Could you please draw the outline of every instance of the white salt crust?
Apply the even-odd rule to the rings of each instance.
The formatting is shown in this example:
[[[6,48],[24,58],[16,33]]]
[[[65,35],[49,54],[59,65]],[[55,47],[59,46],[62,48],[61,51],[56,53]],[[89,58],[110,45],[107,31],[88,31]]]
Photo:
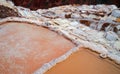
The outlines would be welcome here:
[[[49,26],[49,27],[45,25],[43,25],[43,22],[38,20],[33,20],[25,18],[11,17],[7,17],[9,18],[1,19],[0,22],[0,26],[2,23],[9,22],[20,22],[31,23],[39,26],[48,27],[48,29],[52,30],[60,34],[61,35],[62,35],[69,39],[74,43],[77,45],[77,46],[69,50],[68,52],[61,56],[55,59],[54,59],[47,63],[43,64],[43,66],[38,69],[38,70],[33,73],[34,74],[43,74],[48,70],[54,66],[58,63],[63,61],[68,58],[71,54],[78,51],[80,47],[88,48],[92,50],[93,51],[100,53],[100,56],[104,58],[108,57],[114,61],[118,64],[120,64],[120,57],[114,54],[112,54],[109,52],[107,51],[109,50],[102,45],[98,43],[91,42],[82,40],[82,39],[77,40],[75,37],[71,36],[68,32],[58,29],[54,29],[54,28]]]

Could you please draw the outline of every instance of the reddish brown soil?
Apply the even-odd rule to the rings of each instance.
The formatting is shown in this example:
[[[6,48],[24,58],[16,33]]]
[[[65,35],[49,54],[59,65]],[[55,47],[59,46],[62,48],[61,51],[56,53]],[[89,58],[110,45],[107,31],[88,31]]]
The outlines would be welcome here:
[[[0,6],[0,18],[13,17],[14,16],[15,17],[19,17],[18,13],[12,9],[8,7],[1,5]]]
[[[48,8],[56,6],[64,5],[71,4],[81,4],[79,5],[86,4],[91,4],[89,5],[98,4],[114,4],[120,7],[120,1],[118,0],[11,0],[16,4],[14,5],[22,6],[32,9],[36,9],[34,10],[42,8]]]

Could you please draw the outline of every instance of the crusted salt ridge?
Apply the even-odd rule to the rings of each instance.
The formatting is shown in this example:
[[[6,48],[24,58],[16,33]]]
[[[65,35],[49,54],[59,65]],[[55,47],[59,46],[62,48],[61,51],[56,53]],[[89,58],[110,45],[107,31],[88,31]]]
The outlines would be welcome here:
[[[14,9],[15,7],[13,2],[8,0],[0,0],[0,5],[3,5],[11,8]]]
[[[76,35],[74,33],[74,31],[72,31],[75,36],[76,37],[72,38],[71,36],[73,35],[68,36],[70,39],[70,36],[72,40],[73,38],[75,42],[76,41],[80,43],[78,44],[83,44],[85,48],[86,47],[91,48],[93,50],[97,52],[102,53],[100,56],[104,57],[108,57],[105,55],[109,55],[107,56],[112,59],[118,63],[120,64],[120,60],[119,51],[116,50],[116,47],[112,47],[109,42],[110,41],[106,42],[103,42],[106,40],[104,38],[100,38],[100,41],[99,38],[97,40],[96,37],[93,37],[96,36],[97,33],[101,35],[100,32],[95,31],[97,30],[93,30],[89,28],[85,27],[88,31],[89,32],[87,32],[83,33],[85,32],[81,33],[80,32],[80,36],[78,32]],[[90,34],[90,37],[89,35],[85,35],[86,33],[90,33],[89,31],[90,31],[95,35],[93,36],[91,36],[93,34]],[[67,28],[66,26],[64,30],[67,29]],[[107,52],[105,51],[102,50],[107,50]],[[69,30],[67,32],[71,33],[69,31]],[[90,38],[92,37],[95,39]],[[66,35],[65,31],[63,31],[65,33]],[[98,35],[97,35],[98,37],[100,36]],[[95,34],[93,33],[96,32]],[[96,40],[98,41],[93,41]]]
[[[101,56],[104,58],[108,57],[113,60],[117,63],[120,64],[120,57],[116,55],[112,54],[109,52],[108,51],[104,46],[98,43],[91,42],[87,41],[85,41],[81,39],[77,40],[79,39],[76,39],[76,37],[71,35],[66,31],[59,29],[56,28],[52,26],[48,26],[44,25],[42,21],[37,20],[33,20],[25,18],[11,17],[10,17],[0,20],[0,24],[7,22],[13,22],[11,21],[18,22],[22,22],[31,23],[35,24],[39,26],[39,25],[42,26],[48,27],[48,29],[52,30],[66,37],[71,40],[72,40],[72,42],[77,44],[78,46],[74,48],[69,50],[68,52],[61,56],[57,58],[50,61],[51,62],[46,63],[36,71],[35,70],[34,74],[42,74],[46,72],[48,70],[54,66],[58,63],[66,59],[73,53],[79,50],[80,47],[83,47],[91,49],[93,51],[100,53],[100,57]]]
[[[20,22],[33,23],[37,25],[41,25],[42,23],[42,22],[36,19],[35,20],[31,19],[24,18],[20,17],[22,18],[18,17],[8,17],[4,19],[2,19],[0,20],[0,24],[7,22],[15,21],[16,22]]]
[[[48,70],[54,66],[58,63],[63,61],[68,58],[71,54],[79,50],[79,47],[82,47],[80,46],[76,47],[75,47],[69,50],[68,52],[61,56],[57,58],[52,60],[49,62],[44,64],[43,66],[33,73],[34,74],[42,74],[46,72]]]

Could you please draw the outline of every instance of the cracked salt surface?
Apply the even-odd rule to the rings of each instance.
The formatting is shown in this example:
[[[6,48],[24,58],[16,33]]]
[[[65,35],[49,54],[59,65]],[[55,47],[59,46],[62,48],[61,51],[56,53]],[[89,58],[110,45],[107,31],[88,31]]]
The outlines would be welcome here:
[[[0,72],[4,73],[10,73],[14,74],[19,73],[17,74],[22,73],[27,74],[32,73],[37,69],[43,65],[45,63],[51,60],[52,59],[56,58],[63,54],[71,48],[74,47],[74,44],[68,40],[54,32],[42,27],[38,27],[38,26],[25,23],[15,22],[7,22],[3,24],[0,27],[3,27],[0,30],[0,48],[0,64],[1,62],[0,68]],[[4,65],[4,69],[3,67]],[[1,31],[2,30],[4,31]]]

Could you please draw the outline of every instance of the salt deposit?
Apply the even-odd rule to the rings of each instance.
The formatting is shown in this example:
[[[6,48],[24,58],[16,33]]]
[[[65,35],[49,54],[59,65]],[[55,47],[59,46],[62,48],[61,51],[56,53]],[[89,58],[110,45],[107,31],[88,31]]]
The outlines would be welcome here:
[[[114,5],[83,5],[77,6],[79,5],[74,6],[70,5],[66,5],[64,6],[60,6],[47,9],[40,9],[36,11],[32,11],[26,8],[20,7],[15,7],[17,10],[20,15],[21,13],[21,17],[10,17],[3,19],[0,20],[0,24],[10,21],[21,22],[34,23],[34,24],[46,27],[49,29],[54,31],[64,36],[72,41],[77,45],[79,46],[70,50],[60,57],[52,60],[46,63],[36,71],[35,72],[34,74],[42,74],[45,72],[57,63],[62,61],[66,59],[69,55],[77,51],[79,47],[83,47],[90,48],[91,50],[99,53],[101,57],[105,58],[107,57],[111,59],[117,63],[120,64],[120,38],[119,27],[120,23],[115,21],[118,17],[115,16],[120,13],[114,14],[117,12],[112,12],[112,13],[109,17],[108,12],[109,14],[112,10],[119,9]],[[69,13],[69,17],[68,15]]]

